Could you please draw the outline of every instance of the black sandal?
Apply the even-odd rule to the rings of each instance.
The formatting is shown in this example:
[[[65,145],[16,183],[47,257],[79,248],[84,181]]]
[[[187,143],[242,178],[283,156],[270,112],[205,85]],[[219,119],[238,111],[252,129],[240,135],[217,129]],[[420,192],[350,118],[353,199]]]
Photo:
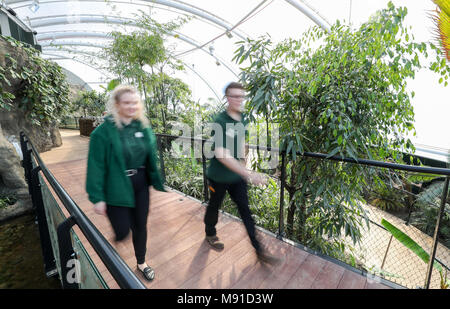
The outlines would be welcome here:
[[[145,267],[142,271],[138,266],[137,268],[143,275],[144,276],[146,280],[151,281],[154,279],[155,275],[154,271],[151,267],[147,266],[149,267]]]

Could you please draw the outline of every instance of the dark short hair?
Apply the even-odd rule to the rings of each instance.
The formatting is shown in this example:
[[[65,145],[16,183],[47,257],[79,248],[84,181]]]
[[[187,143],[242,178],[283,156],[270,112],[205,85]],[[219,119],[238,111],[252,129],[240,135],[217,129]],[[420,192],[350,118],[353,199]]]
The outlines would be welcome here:
[[[237,82],[232,82],[230,83],[229,83],[225,89],[225,97],[228,93],[228,90],[231,89],[240,89],[245,90],[242,84]]]

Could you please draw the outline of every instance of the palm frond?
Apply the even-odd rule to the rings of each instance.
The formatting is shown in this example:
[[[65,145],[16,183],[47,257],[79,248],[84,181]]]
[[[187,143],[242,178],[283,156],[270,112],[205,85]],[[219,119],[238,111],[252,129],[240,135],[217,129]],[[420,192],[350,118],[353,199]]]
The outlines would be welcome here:
[[[436,31],[436,36],[439,41],[442,48],[443,53],[448,61],[450,61],[450,0],[432,0],[438,7],[435,12],[435,15],[432,16],[437,28]]]

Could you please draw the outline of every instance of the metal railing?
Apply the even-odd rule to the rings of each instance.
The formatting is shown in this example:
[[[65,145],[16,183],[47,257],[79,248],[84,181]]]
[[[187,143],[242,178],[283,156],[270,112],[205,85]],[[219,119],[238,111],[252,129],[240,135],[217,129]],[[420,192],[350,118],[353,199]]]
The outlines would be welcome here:
[[[44,261],[45,273],[49,276],[59,273],[63,288],[79,288],[84,286],[80,283],[89,280],[78,277],[85,273],[86,269],[79,269],[80,265],[81,253],[74,250],[74,244],[79,243],[77,236],[71,231],[73,226],[77,225],[117,283],[120,288],[133,289],[142,289],[146,288],[129,267],[68,194],[44,164],[35,148],[22,131],[20,139],[23,156],[23,165],[33,205],[37,215]],[[44,203],[43,194],[49,194],[46,184],[40,177],[40,171],[45,178],[69,214],[68,218],[64,217],[61,210],[56,203],[52,205]],[[51,214],[55,210],[63,221],[59,223]]]
[[[437,258],[436,254],[438,247],[438,234],[440,230],[443,216],[444,215],[450,176],[450,169],[408,165],[364,159],[356,159],[337,156],[330,156],[326,154],[307,152],[297,154],[300,156],[325,161],[332,161],[363,165],[369,168],[386,169],[394,171],[401,171],[431,175],[437,175],[446,176],[443,181],[444,187],[440,198],[441,202],[438,206],[439,210],[429,252],[430,259],[427,265],[426,276],[423,280],[424,284],[418,283],[420,279],[413,280],[415,287],[419,287],[430,288],[431,277],[433,270],[433,266],[436,262],[442,265],[445,270],[449,269],[447,265],[448,261],[442,261]],[[274,151],[280,153],[281,159],[281,165],[279,177],[275,177],[279,180],[278,207],[278,217],[277,238],[282,239],[285,237],[285,210],[286,168],[288,158],[285,152],[276,148],[248,145],[249,150]],[[202,187],[204,204],[209,200],[208,191],[209,193],[206,175],[206,160],[203,149],[206,143],[212,142],[206,139],[162,134],[156,134],[157,136],[160,159],[161,170],[164,176],[166,172],[165,170],[168,162],[164,162],[164,156],[163,143],[162,139],[167,140],[165,144],[167,148],[171,141],[178,140],[186,140],[192,142],[202,149],[201,168],[203,176]],[[387,248],[384,248],[384,241],[377,250],[382,251],[382,268],[385,266],[387,257],[389,252],[395,249],[392,244],[392,236],[385,227],[369,218],[370,223],[388,242]],[[404,222],[400,221],[404,226],[408,227],[409,219]],[[190,174],[191,179],[189,181],[190,185],[195,185]]]

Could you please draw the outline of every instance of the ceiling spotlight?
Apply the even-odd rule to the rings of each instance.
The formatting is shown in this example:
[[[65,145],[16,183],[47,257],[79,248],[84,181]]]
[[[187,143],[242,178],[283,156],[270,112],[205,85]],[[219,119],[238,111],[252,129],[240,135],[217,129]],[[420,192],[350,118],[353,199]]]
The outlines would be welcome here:
[[[213,54],[215,49],[213,45],[210,45],[209,48],[210,54]]]
[[[230,31],[228,31],[227,29],[226,34],[228,38],[232,38],[233,37]]]
[[[37,0],[33,0],[33,1],[28,8],[34,13],[37,13],[35,12],[39,9],[40,5],[39,7],[39,1]]]

